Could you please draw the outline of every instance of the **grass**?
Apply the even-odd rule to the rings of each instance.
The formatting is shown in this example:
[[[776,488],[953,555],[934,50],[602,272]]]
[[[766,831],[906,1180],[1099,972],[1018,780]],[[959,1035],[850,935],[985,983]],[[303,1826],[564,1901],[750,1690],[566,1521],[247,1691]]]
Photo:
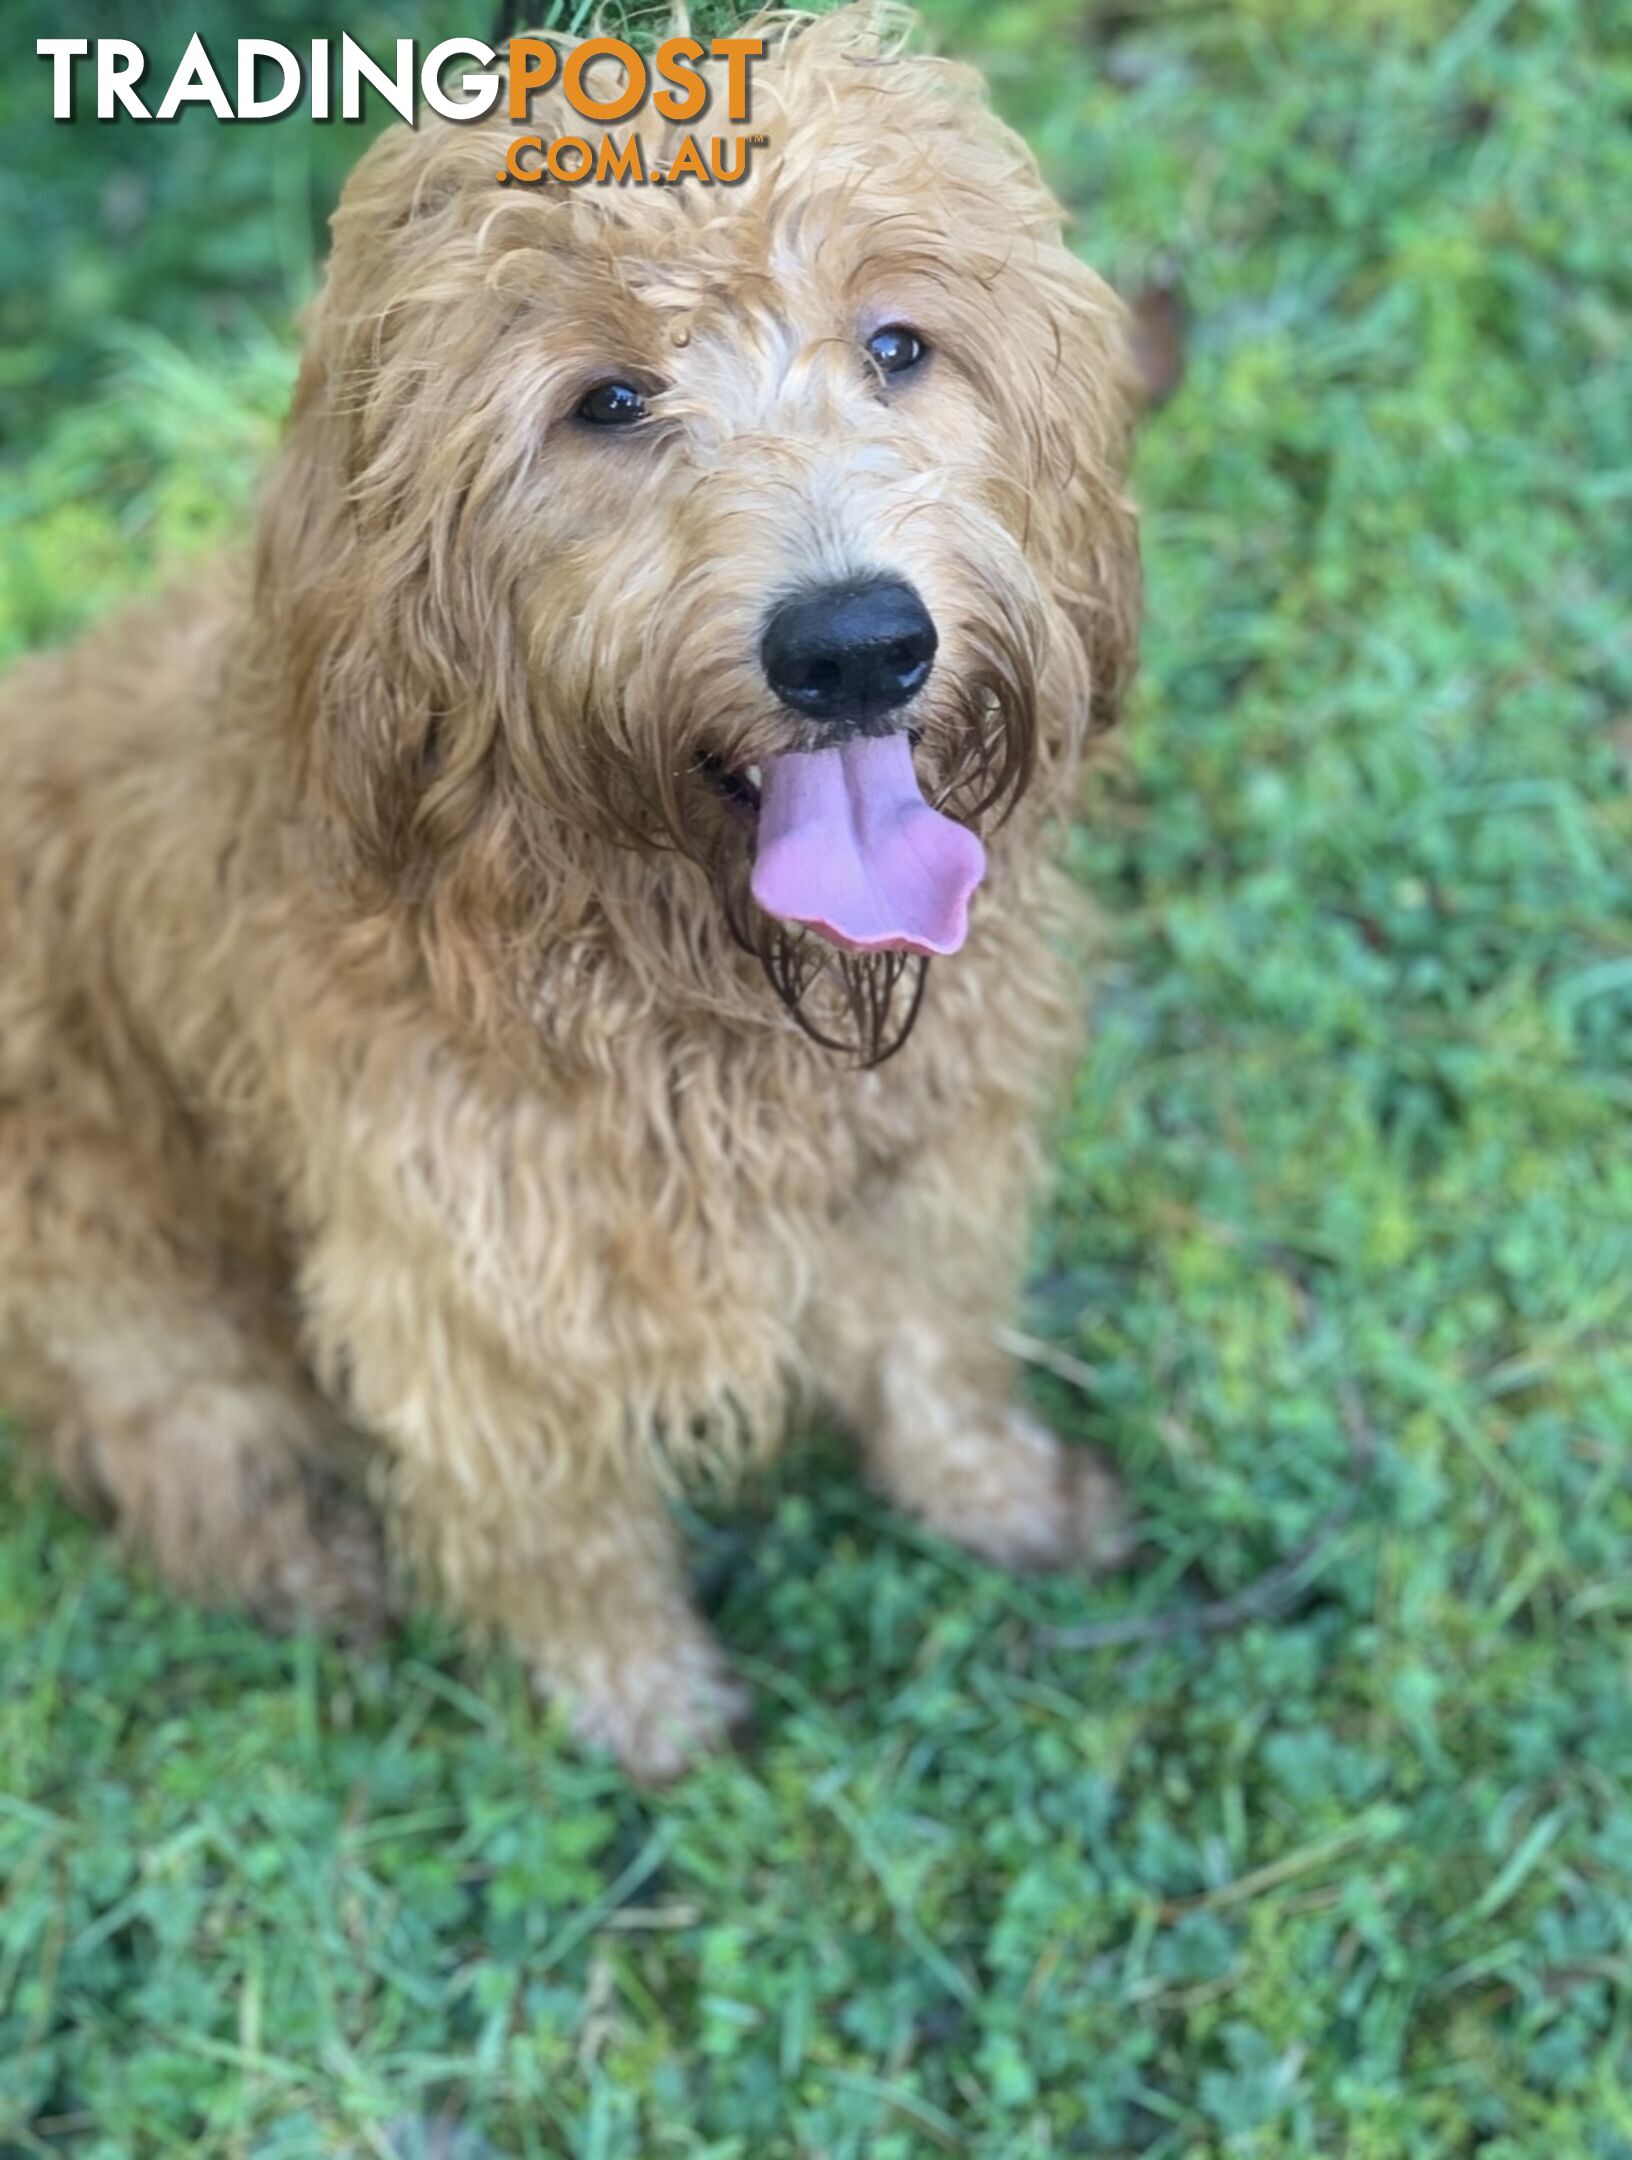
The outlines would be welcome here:
[[[587,2160],[901,2160],[924,2153],[1621,2160],[1632,2154],[1632,649],[1632,279],[1622,211],[1632,189],[1632,16],[1613,0],[1241,0],[1146,11],[936,7],[940,33],[980,57],[1078,215],[1082,245],[1130,286],[1161,256],[1182,264],[1193,315],[1186,382],[1140,448],[1151,591],[1146,667],[1128,768],[1077,851],[1118,932],[1058,1156],[1026,1326],[1093,1372],[1087,1391],[1037,1372],[1036,1400],[1123,1464],[1155,1558],[1115,1588],[1011,1583],[912,1533],[816,1450],[694,1524],[706,1599],[760,1689],[762,1747],[647,1800],[534,1720],[518,1674],[422,1619],[384,1653],[352,1657],[178,1605],[43,1494],[14,1502],[0,1534],[0,2152],[96,2155],[569,2154]],[[41,213],[53,272],[11,295],[0,639],[58,636],[174,547],[232,529],[288,375],[286,311],[307,272],[310,215],[348,154],[303,130],[76,130],[47,142],[13,111],[5,145],[15,174],[60,167],[66,196]],[[1356,1418],[1375,1446],[1355,1507],[1291,1614],[1229,1634],[1083,1652],[1044,1647],[1038,1627],[1164,1610],[1250,1583],[1345,1492]],[[118,173],[149,205],[129,233],[107,229]],[[240,257],[222,261],[223,218],[253,196]],[[165,192],[220,160],[221,199]]]

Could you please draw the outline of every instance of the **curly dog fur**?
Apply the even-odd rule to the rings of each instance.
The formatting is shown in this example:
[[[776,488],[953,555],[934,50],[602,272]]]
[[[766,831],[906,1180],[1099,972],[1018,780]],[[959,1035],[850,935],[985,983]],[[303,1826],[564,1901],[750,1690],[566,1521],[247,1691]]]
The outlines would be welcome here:
[[[646,1777],[669,1775],[731,1727],[742,1696],[688,1599],[664,1493],[671,1471],[773,1445],[799,1403],[820,1402],[854,1431],[882,1489],[938,1531],[1001,1563],[1052,1565],[1094,1555],[1112,1521],[1107,1477],[1013,1406],[998,1335],[1016,1290],[1039,1116],[1073,1046],[1068,888],[1050,853],[1088,744],[1112,722],[1133,663],[1138,587],[1118,309],[1062,242],[1057,207],[966,69],[914,54],[876,9],[768,24],[751,123],[770,138],[740,187],[497,186],[509,121],[393,128],[349,181],[253,556],[10,676],[0,692],[0,1385],[70,1486],[190,1590],[355,1620],[388,1596],[379,1536],[476,1628],[502,1632],[594,1740]],[[912,719],[925,786],[985,833],[991,865],[963,953],[934,963],[911,1029],[914,968],[854,959],[756,918],[744,888],[750,819],[714,782],[799,741],[756,658],[766,608],[779,592],[863,571],[911,579],[936,617],[941,651]],[[652,424],[610,435],[572,417],[588,384],[633,370],[656,391]],[[909,383],[885,384],[860,344],[877,323],[911,322],[932,350]]]

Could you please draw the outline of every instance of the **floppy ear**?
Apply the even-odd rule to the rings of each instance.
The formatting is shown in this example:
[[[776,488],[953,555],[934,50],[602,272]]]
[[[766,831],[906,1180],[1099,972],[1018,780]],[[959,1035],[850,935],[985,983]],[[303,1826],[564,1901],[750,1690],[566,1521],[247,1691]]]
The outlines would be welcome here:
[[[456,255],[468,210],[453,188],[456,161],[472,164],[463,130],[447,129],[423,144],[407,129],[391,129],[357,165],[341,201],[327,281],[308,317],[306,349],[285,438],[263,495],[257,550],[257,609],[278,677],[288,685],[307,805],[344,870],[396,888],[435,845],[459,837],[482,806],[496,714],[469,694],[473,682],[492,690],[515,674],[515,654],[474,653],[485,621],[478,568],[456,538],[491,432],[478,405],[427,389],[425,316],[439,299],[438,255]],[[441,307],[436,356],[450,383],[472,369],[487,336],[486,318]]]
[[[286,722],[297,739],[304,800],[344,872],[391,885],[399,880],[409,861],[432,714],[406,683],[401,650],[390,664],[372,631],[368,568],[350,493],[355,426],[338,393],[345,373],[325,346],[320,307],[299,379],[286,436],[263,493],[256,552],[256,610],[273,674],[289,687]]]
[[[1061,248],[1037,281],[1053,357],[1044,367],[1044,423],[1037,444],[1040,467],[1039,513],[1049,525],[1041,573],[1080,638],[1089,671],[1087,734],[1098,738],[1116,725],[1136,670],[1142,586],[1137,517],[1125,484],[1136,400],[1136,376],[1123,307],[1096,273]]]

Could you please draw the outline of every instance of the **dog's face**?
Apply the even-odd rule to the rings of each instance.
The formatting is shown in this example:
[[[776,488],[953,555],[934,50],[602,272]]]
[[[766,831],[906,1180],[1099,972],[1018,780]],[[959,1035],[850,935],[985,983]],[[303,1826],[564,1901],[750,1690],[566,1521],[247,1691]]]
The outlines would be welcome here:
[[[396,130],[363,161],[344,198],[296,420],[310,466],[338,467],[345,490],[326,527],[347,562],[330,634],[367,640],[395,686],[367,741],[348,753],[361,805],[396,836],[453,836],[479,811],[523,825],[532,803],[553,827],[679,853],[707,870],[715,903],[795,1005],[824,972],[843,985],[867,1054],[885,1046],[888,994],[910,956],[955,948],[981,861],[966,826],[993,819],[1113,709],[1131,662],[1137,578],[1131,516],[1120,494],[1122,403],[1115,303],[1059,240],[1058,216],[1022,147],[989,116],[967,71],[881,49],[868,15],[846,9],[772,51],[754,70],[749,177],[735,186],[498,185],[509,122]],[[650,107],[613,134],[659,130]]]

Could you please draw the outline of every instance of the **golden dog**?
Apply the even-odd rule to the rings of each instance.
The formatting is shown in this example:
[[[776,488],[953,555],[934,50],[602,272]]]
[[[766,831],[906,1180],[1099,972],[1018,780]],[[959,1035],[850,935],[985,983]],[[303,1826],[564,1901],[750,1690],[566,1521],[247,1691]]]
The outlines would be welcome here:
[[[1069,890],[1049,851],[1088,743],[1113,720],[1133,663],[1138,592],[1118,308],[1061,240],[1059,212],[969,70],[910,52],[893,20],[853,7],[811,22],[768,18],[751,125],[768,138],[740,186],[498,185],[513,121],[393,127],[351,176],[252,558],[10,676],[0,698],[0,1393],[47,1445],[60,1477],[187,1589],[340,1618],[378,1610],[392,1574],[375,1531],[474,1626],[503,1633],[591,1738],[646,1778],[670,1774],[730,1729],[743,1697],[688,1599],[664,1495],[671,1473],[772,1445],[803,1401],[852,1428],[881,1489],[938,1532],[1007,1565],[1063,1565],[1103,1551],[1115,1524],[1110,1479],[1013,1405],[999,1333],[1016,1292],[1039,1113],[1072,1047],[1076,970],[1060,946]]]

